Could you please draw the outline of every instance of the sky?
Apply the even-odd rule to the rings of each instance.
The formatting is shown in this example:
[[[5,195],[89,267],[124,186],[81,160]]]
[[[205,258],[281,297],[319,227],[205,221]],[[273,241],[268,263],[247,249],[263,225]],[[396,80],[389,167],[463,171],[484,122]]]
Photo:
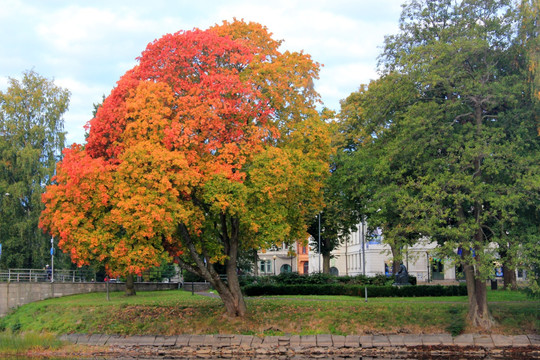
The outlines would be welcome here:
[[[71,92],[69,111],[64,116],[67,144],[84,143],[84,126],[92,117],[93,104],[100,103],[103,95],[107,96],[121,76],[136,64],[136,59],[150,42],[168,33],[197,28],[204,29],[234,18],[256,22],[266,26],[276,40],[284,40],[281,50],[302,51],[311,55],[313,60],[323,64],[319,80],[314,84],[325,106],[339,111],[339,101],[377,77],[377,57],[381,53],[385,35],[397,33],[402,0],[194,0],[95,0],[91,1],[73,0],[0,0],[0,90],[6,91],[9,78],[21,79],[23,71],[33,70]]]

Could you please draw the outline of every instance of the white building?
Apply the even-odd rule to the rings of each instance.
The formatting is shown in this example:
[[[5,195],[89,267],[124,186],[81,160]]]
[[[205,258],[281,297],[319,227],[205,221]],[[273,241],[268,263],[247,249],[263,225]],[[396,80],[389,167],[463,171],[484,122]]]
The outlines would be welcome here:
[[[330,261],[330,272],[335,275],[346,275],[353,276],[362,274],[368,276],[383,274],[391,277],[392,265],[392,256],[390,246],[382,243],[383,233],[379,228],[368,236],[366,223],[357,225],[357,231],[353,232],[343,244],[333,252],[333,256]],[[297,272],[301,274],[322,272],[322,256],[315,252],[310,250],[314,246],[304,246],[294,242],[291,246],[283,245],[266,250],[258,252],[257,275],[277,275],[283,272]],[[416,277],[419,283],[430,281],[454,282],[463,279],[461,269],[449,260],[438,259],[435,250],[437,244],[426,239],[421,239],[413,246],[408,247],[403,250],[403,263],[406,267],[409,274]],[[526,276],[523,270],[517,270],[517,280],[524,280]],[[497,272],[497,277],[502,278],[502,272]],[[310,242],[318,240],[311,238]]]
[[[392,257],[390,246],[382,243],[382,232],[378,229],[367,237],[367,227],[363,223],[358,225],[358,230],[352,233],[346,242],[333,252],[333,257],[330,261],[331,273],[338,275],[348,275],[353,276],[362,274],[368,276],[374,276],[380,274],[391,275],[392,267]],[[434,258],[433,253],[436,243],[420,240],[416,245],[404,249],[403,262],[410,274],[417,277],[418,282],[426,282],[429,274],[429,280],[456,280],[456,269],[449,261],[445,262]],[[319,257],[317,253],[310,253],[309,263],[311,272],[319,272]]]
[[[290,246],[289,247],[284,243],[280,246],[274,246],[270,249],[263,251],[259,251],[258,254],[257,269],[258,275],[278,275],[283,272],[298,272],[297,247],[296,243]],[[291,249],[295,249],[292,252]]]

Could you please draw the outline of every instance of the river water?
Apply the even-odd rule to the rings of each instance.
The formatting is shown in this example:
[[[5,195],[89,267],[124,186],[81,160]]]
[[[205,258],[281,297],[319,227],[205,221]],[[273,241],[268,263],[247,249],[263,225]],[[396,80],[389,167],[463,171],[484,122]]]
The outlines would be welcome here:
[[[179,360],[216,360],[220,359],[248,360],[321,360],[410,360],[529,360],[540,359],[523,356],[513,357],[474,357],[461,355],[449,356],[438,356],[400,357],[339,357],[317,356],[306,357],[304,356],[295,356],[291,357],[283,356],[268,356],[236,357],[232,356],[228,357],[208,357],[204,356],[194,357],[169,357],[165,356],[147,357],[81,357],[68,358],[64,357],[59,358],[53,357],[13,357],[1,358],[5,360],[81,360],[149,360],[153,359],[166,360],[170,360],[174,359]]]

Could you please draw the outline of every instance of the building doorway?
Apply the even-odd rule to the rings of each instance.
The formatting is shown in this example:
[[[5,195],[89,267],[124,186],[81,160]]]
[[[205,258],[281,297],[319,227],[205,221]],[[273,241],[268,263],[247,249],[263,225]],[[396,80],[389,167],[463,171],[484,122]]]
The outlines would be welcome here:
[[[303,264],[302,266],[302,270],[303,270],[302,274],[308,274],[309,272],[309,263],[310,262],[306,261],[301,264]]]
[[[435,258],[432,262],[431,266],[432,274],[432,280],[444,280],[444,266],[441,260],[435,260]]]

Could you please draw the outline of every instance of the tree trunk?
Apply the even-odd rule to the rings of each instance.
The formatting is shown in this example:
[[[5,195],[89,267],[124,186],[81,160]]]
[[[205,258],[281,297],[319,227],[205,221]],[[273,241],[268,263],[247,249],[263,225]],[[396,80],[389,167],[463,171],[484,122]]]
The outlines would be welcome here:
[[[128,274],[126,277],[125,291],[125,295],[128,296],[132,296],[136,295],[135,287],[134,282],[135,284],[134,278],[135,280],[135,275],[131,274]]]
[[[485,329],[490,329],[494,324],[494,320],[489,311],[487,303],[487,296],[486,279],[478,279],[474,266],[470,264],[464,264],[464,272],[466,279],[468,298],[468,319],[473,326]],[[464,250],[464,255],[470,255],[469,250]],[[479,256],[479,251],[476,251],[476,256]]]
[[[393,258],[392,263],[392,275],[394,276],[399,272],[400,266],[402,259],[400,248],[392,244],[390,244],[390,246]]]
[[[515,271],[516,270],[509,267],[505,264],[503,264],[503,271],[504,289],[507,289],[509,286],[511,290],[517,290],[517,281]]]
[[[252,252],[253,252],[254,262],[254,274],[256,277],[259,276],[259,270],[258,263],[259,259],[258,254],[256,249],[253,249]]]
[[[177,258],[180,265],[184,268],[202,277],[211,283],[211,284],[218,293],[225,306],[225,314],[230,317],[243,317],[246,313],[247,308],[241,291],[238,278],[237,267],[239,244],[238,238],[239,222],[235,219],[231,219],[230,224],[227,223],[225,217],[223,216],[222,228],[223,234],[224,251],[228,258],[225,262],[227,280],[223,280],[216,271],[212,263],[208,261],[208,257],[203,251],[205,262],[201,259],[201,255],[196,249],[190,235],[185,226],[180,225],[179,229],[189,251],[189,255],[191,259],[196,265],[194,266],[185,262],[181,258]],[[228,228],[230,225],[230,235]]]
[[[231,262],[227,261],[227,284],[223,284],[225,287],[224,291],[220,292],[218,291],[225,305],[226,309],[227,315],[233,317],[241,317],[245,315],[247,309],[241,290],[239,283],[237,270],[236,266],[236,262]]]
[[[329,254],[322,254],[322,259],[323,261],[322,266],[323,264],[322,272],[326,274],[330,274],[330,261],[331,255]]]
[[[501,256],[503,272],[504,289],[507,289],[509,287],[513,290],[517,290],[517,281],[515,271],[515,266],[512,266],[513,260],[506,244],[499,244],[499,255]]]
[[[477,271],[473,265],[475,261],[480,264],[480,259],[482,252],[477,246],[473,246],[475,259],[470,263],[464,265],[464,271],[466,278],[469,308],[468,311],[468,318],[472,325],[486,330],[491,328],[494,324],[494,320],[489,311],[487,303],[487,294],[486,283],[487,279],[479,278]],[[484,237],[481,226],[478,222],[481,218],[483,206],[480,202],[476,201],[474,207],[474,218],[476,219],[478,227],[474,235],[474,240],[475,244],[484,244],[486,240]],[[479,140],[482,136],[482,115],[483,109],[480,101],[475,104],[474,114],[476,129],[476,135]],[[483,154],[478,154],[474,160],[474,166],[475,172],[472,177],[478,178],[482,178],[482,169],[481,165],[484,157]],[[463,254],[468,257],[471,255],[470,250],[466,249]]]

